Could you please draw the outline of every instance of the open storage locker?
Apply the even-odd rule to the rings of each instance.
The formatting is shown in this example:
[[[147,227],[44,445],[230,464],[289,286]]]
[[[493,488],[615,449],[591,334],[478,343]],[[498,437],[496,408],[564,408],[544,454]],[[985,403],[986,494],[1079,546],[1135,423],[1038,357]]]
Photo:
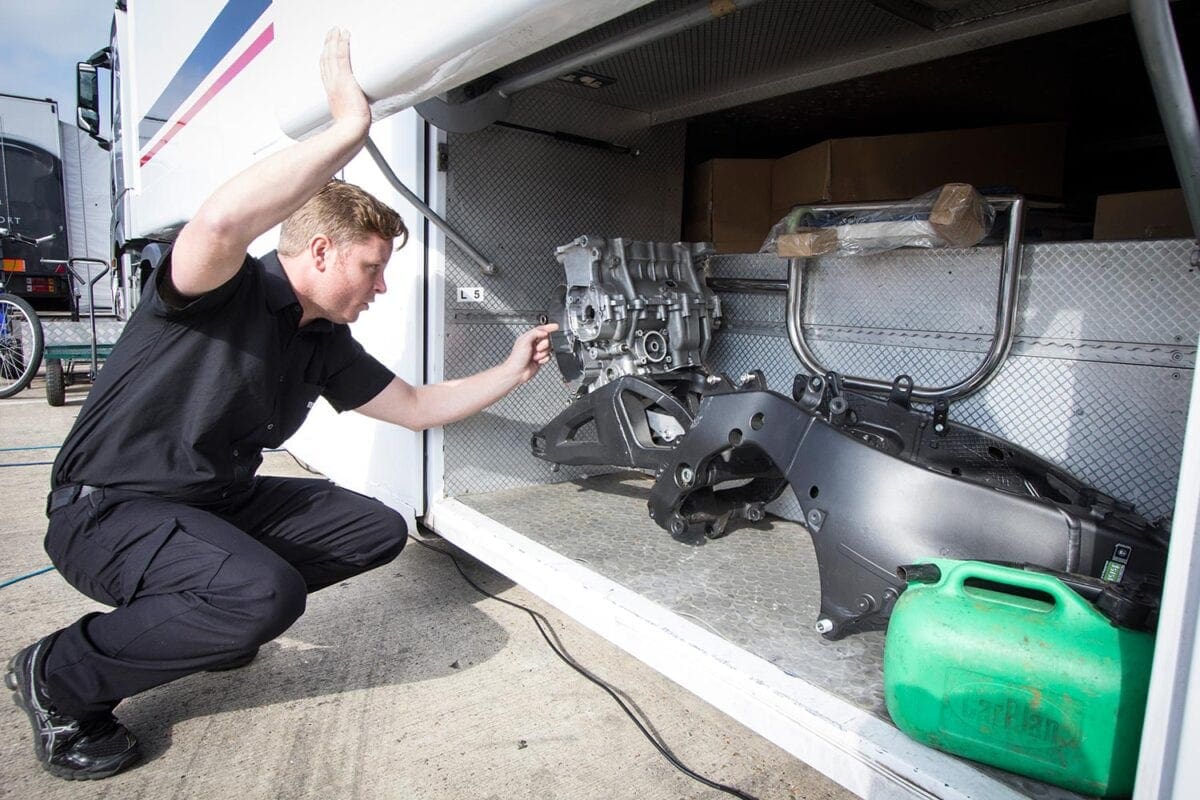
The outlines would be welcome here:
[[[512,95],[506,126],[430,136],[430,204],[500,269],[489,275],[459,247],[436,236],[430,249],[428,381],[465,375],[503,359],[514,335],[546,315],[563,274],[553,250],[585,234],[667,243],[680,240],[686,169],[711,157],[777,157],[827,138],[1058,120],[1068,123],[1067,203],[1031,216],[1022,258],[1014,346],[992,383],[951,406],[950,417],[1013,440],[1153,518],[1175,510],[1200,321],[1200,277],[1195,239],[1107,242],[1076,238],[1096,193],[1170,187],[1174,171],[1124,2],[971,2],[770,0],[586,67],[613,82],[598,89],[556,81]],[[882,631],[827,642],[813,629],[819,592],[812,543],[789,492],[772,508],[778,515],[697,548],[674,540],[645,513],[650,479],[637,473],[565,467],[557,470],[530,455],[530,436],[571,401],[552,363],[531,383],[479,416],[428,434],[426,522],[441,535],[531,589],[641,659],[864,797],[1075,797],[1071,793],[936,752],[911,741],[890,724],[881,698]],[[837,371],[889,380],[903,372],[925,385],[949,384],[978,365],[991,341],[1001,248],[987,243],[969,250],[901,251],[858,259],[819,258],[807,265],[802,327],[820,361]],[[794,374],[806,371],[789,344],[782,294],[722,293],[725,321],[710,352],[711,368],[734,375],[761,368],[770,388],[788,395]],[[502,71],[496,80],[540,67],[689,5],[656,2]],[[734,254],[709,257],[709,277],[786,280],[786,262],[772,255]],[[1185,54],[1197,31],[1195,4],[1177,3],[1174,14]],[[620,145],[606,150],[542,135],[527,129],[573,134]]]

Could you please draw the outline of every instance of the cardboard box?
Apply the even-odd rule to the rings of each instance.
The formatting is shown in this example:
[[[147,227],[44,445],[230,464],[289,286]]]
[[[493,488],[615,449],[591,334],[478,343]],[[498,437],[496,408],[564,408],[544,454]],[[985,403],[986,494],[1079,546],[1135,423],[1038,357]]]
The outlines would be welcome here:
[[[1163,190],[1107,195],[1100,196],[1097,200],[1093,237],[1097,240],[1192,238],[1199,235],[1192,230],[1182,189]]]
[[[776,253],[782,258],[810,257],[828,254],[836,250],[838,246],[838,231],[836,227],[804,228],[792,233],[781,234],[776,241]]]
[[[713,159],[697,166],[689,173],[685,192],[683,240],[692,242],[705,241],[713,242],[718,253],[758,252],[774,221],[770,212],[773,159]]]
[[[953,183],[943,187],[934,203],[928,220],[930,225],[942,241],[953,247],[971,247],[980,242],[987,233],[987,221],[981,197],[969,184]]]
[[[967,183],[979,188],[1008,187],[1029,197],[1058,198],[1062,194],[1065,128],[1060,122],[911,134],[829,140],[776,160],[772,176],[772,217],[779,220],[793,205],[911,199],[947,183]]]

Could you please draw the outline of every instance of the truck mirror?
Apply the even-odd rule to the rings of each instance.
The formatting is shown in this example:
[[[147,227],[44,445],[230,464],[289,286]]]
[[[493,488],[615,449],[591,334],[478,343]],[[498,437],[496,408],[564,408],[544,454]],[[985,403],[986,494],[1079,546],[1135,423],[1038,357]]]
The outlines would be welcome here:
[[[112,144],[100,135],[100,121],[97,64],[90,62],[77,62],[77,126],[89,134],[91,138],[97,141],[104,150],[110,150]]]
[[[98,82],[97,77],[97,68],[92,64],[85,62],[77,62],[77,126],[93,137],[98,137],[100,128]]]

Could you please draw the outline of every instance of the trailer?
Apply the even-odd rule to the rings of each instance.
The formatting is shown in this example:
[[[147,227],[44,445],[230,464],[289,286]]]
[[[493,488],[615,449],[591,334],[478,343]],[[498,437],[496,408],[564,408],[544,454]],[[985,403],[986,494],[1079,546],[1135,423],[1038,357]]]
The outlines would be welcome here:
[[[325,122],[316,55],[327,28],[349,28],[356,74],[373,105],[371,144],[343,173],[401,211],[414,235],[391,260],[388,291],[354,327],[355,337],[401,377],[415,383],[466,375],[501,359],[516,332],[556,313],[566,260],[698,265],[719,301],[721,324],[704,356],[710,371],[783,396],[832,371],[912,402],[913,388],[958,387],[939,411],[937,391],[923,395],[943,425],[965,424],[1054,463],[1121,507],[1171,532],[1135,798],[1185,798],[1200,779],[1194,759],[1199,720],[1197,502],[1200,497],[1200,400],[1193,381],[1200,306],[1196,124],[1182,58],[1200,32],[1195,4],[1088,0],[926,2],[922,0],[774,0],[743,2],[510,0],[487,5],[451,1],[420,12],[391,4],[205,0],[180,7],[130,0],[117,5],[110,44],[81,65],[81,98],[94,97],[100,69],[111,79],[116,241],[123,290],[132,302],[161,252],[207,194],[231,174]],[[475,418],[420,434],[317,406],[288,449],[344,486],[375,496],[526,587],[862,797],[1071,798],[1073,793],[929,749],[900,733],[884,709],[881,672],[884,632],[867,629],[833,640],[822,591],[820,481],[786,489],[761,520],[748,508],[742,525],[699,546],[672,536],[655,518],[654,470],[552,464],[537,457],[537,435],[578,397],[550,367],[536,380]],[[982,128],[1002,130],[975,162],[1021,161],[1032,135],[1062,157],[1007,185],[1008,235],[968,249],[899,250],[857,259],[759,254],[754,233],[717,237],[712,220],[725,199],[734,220],[756,202],[714,177],[716,159],[758,160],[777,175],[788,155],[817,147],[830,175],[839,168],[838,141]],[[1098,238],[1092,225],[1097,196],[1182,187],[1189,229],[1178,238]],[[914,506],[934,500],[889,490],[873,501],[899,537]],[[696,245],[671,249],[693,220],[687,197],[711,226]],[[80,124],[99,134],[98,104],[80,106]],[[890,155],[885,166],[938,158]],[[658,441],[677,436],[660,421]]]
[[[5,278],[9,291],[31,301],[40,311],[86,313],[90,303],[87,283],[94,271],[85,266],[82,281],[75,281],[67,262],[72,257],[109,261],[111,237],[110,166],[106,151],[76,127],[59,121],[57,101],[0,94],[0,228],[4,231]],[[106,283],[95,292],[99,313],[112,313],[112,288]]]
[[[70,310],[72,293],[65,265],[68,252],[62,152],[59,134],[58,107],[54,100],[0,94],[0,226],[3,230],[4,277],[8,291],[29,300],[39,309]]]

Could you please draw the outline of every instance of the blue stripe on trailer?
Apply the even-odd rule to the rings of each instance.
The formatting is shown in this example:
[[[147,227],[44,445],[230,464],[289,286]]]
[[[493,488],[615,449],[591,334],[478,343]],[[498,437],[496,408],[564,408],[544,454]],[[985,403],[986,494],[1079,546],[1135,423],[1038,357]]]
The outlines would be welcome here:
[[[230,0],[218,15],[159,97],[139,123],[140,147],[144,147],[162,128],[166,122],[214,69],[271,4],[272,0]]]

